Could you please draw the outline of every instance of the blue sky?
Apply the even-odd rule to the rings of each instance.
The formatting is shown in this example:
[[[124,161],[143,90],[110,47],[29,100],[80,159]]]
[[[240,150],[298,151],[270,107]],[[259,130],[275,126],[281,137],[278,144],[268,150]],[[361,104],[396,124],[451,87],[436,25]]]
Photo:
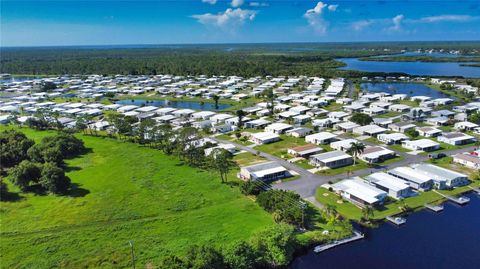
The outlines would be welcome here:
[[[418,1],[397,1],[393,0],[377,1],[338,1],[236,0],[224,1],[220,0],[120,1],[75,1],[71,0],[55,1],[9,1],[1,0],[0,30],[1,46],[8,46],[138,44],[221,43],[294,42],[395,41],[422,40],[480,40],[480,1],[446,1],[442,0]]]

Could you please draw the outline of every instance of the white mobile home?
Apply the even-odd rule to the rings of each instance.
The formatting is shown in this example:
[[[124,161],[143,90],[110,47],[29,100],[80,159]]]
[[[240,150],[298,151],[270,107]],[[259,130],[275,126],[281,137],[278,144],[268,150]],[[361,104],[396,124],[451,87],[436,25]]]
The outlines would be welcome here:
[[[328,152],[314,155],[310,156],[309,160],[310,164],[318,167],[322,167],[335,168],[346,166],[353,164],[353,157],[341,151],[330,151],[332,152]]]
[[[383,172],[377,172],[379,173],[374,173],[364,178],[370,183],[375,186],[375,187],[388,193],[388,195],[396,199],[405,198],[411,195],[411,187],[404,181],[398,178]]]
[[[387,195],[387,192],[374,187],[366,183],[358,177],[353,179],[349,179],[343,180],[333,185],[332,188],[344,198],[361,207],[368,206],[366,205],[372,206],[379,205],[383,204],[384,200]]]

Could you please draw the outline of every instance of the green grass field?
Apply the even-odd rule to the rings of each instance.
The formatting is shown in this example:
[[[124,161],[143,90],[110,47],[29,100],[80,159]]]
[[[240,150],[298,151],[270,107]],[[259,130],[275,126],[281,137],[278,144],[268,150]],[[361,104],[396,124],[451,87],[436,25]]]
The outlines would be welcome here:
[[[0,217],[2,226],[0,240],[1,264],[3,268],[50,268],[54,267],[73,268],[106,268],[131,266],[129,240],[134,240],[138,268],[157,264],[162,256],[169,253],[182,255],[187,248],[195,244],[210,244],[218,246],[231,242],[248,239],[255,232],[273,225],[271,216],[229,184],[221,184],[218,176],[183,165],[177,160],[158,151],[133,144],[106,138],[79,136],[93,152],[68,161],[68,175],[76,186],[69,196],[37,196],[33,194],[20,194],[21,200],[1,203]],[[30,137],[38,141],[43,137],[54,133],[21,129]],[[18,191],[10,183],[10,191]],[[6,127],[0,127],[1,132]]]
[[[264,152],[274,155],[278,157],[288,157],[287,152],[288,148],[290,148],[300,146],[307,144],[304,138],[297,138],[290,136],[284,135],[280,135],[281,140],[277,142],[256,146],[255,149]]]

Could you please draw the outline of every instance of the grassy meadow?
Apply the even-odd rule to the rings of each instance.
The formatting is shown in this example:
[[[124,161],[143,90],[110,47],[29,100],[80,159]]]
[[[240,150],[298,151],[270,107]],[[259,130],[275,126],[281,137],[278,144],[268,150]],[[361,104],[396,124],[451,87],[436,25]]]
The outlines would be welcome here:
[[[166,253],[183,255],[187,248],[195,244],[212,244],[218,246],[231,242],[249,239],[254,233],[274,224],[271,216],[229,184],[221,184],[218,176],[204,171],[188,167],[173,157],[166,156],[162,152],[137,145],[112,139],[78,135],[92,152],[67,161],[68,174],[75,186],[67,196],[41,195],[18,193],[19,197],[14,201],[0,203],[0,255],[2,268],[77,268],[84,267],[106,268],[131,266],[129,239],[134,242],[137,267],[155,266]],[[23,128],[22,132],[37,141],[54,132],[46,131],[35,131]],[[14,193],[19,191],[9,182],[9,190]],[[0,127],[1,131],[9,127]]]

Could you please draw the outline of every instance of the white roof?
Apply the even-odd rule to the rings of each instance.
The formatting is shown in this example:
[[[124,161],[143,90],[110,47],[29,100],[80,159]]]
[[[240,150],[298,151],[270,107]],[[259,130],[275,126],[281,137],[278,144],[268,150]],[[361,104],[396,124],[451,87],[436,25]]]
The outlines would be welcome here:
[[[369,181],[373,182],[391,190],[395,191],[399,191],[410,188],[409,187],[409,186],[405,181],[383,172],[379,172],[370,175],[365,178]]]
[[[429,181],[433,179],[431,177],[424,174],[420,173],[409,167],[396,167],[388,172],[399,176],[413,182],[420,184],[421,184]]]
[[[274,133],[268,132],[260,132],[258,133],[253,133],[251,136],[255,138],[255,139],[264,140],[274,139],[279,137],[280,136]]]
[[[306,140],[314,139],[317,140],[325,140],[337,137],[337,135],[327,132],[319,132],[321,133],[317,133],[306,136]]]
[[[342,140],[330,143],[330,146],[333,148],[337,148],[341,147],[345,149],[349,149],[350,148],[352,143],[356,143],[359,142],[358,140],[354,139],[345,139],[343,140]]]
[[[288,170],[282,166],[279,165],[279,166],[264,170],[257,171],[252,173],[255,177],[260,178],[270,174],[282,172]]]
[[[386,196],[387,193],[368,184],[359,179],[346,179],[334,185],[335,187],[340,189],[345,192],[357,197],[370,204],[377,202],[379,199],[376,197],[381,196]]]
[[[428,139],[420,139],[418,140],[409,140],[405,142],[411,145],[417,146],[421,148],[436,146],[440,144],[432,140]]]

